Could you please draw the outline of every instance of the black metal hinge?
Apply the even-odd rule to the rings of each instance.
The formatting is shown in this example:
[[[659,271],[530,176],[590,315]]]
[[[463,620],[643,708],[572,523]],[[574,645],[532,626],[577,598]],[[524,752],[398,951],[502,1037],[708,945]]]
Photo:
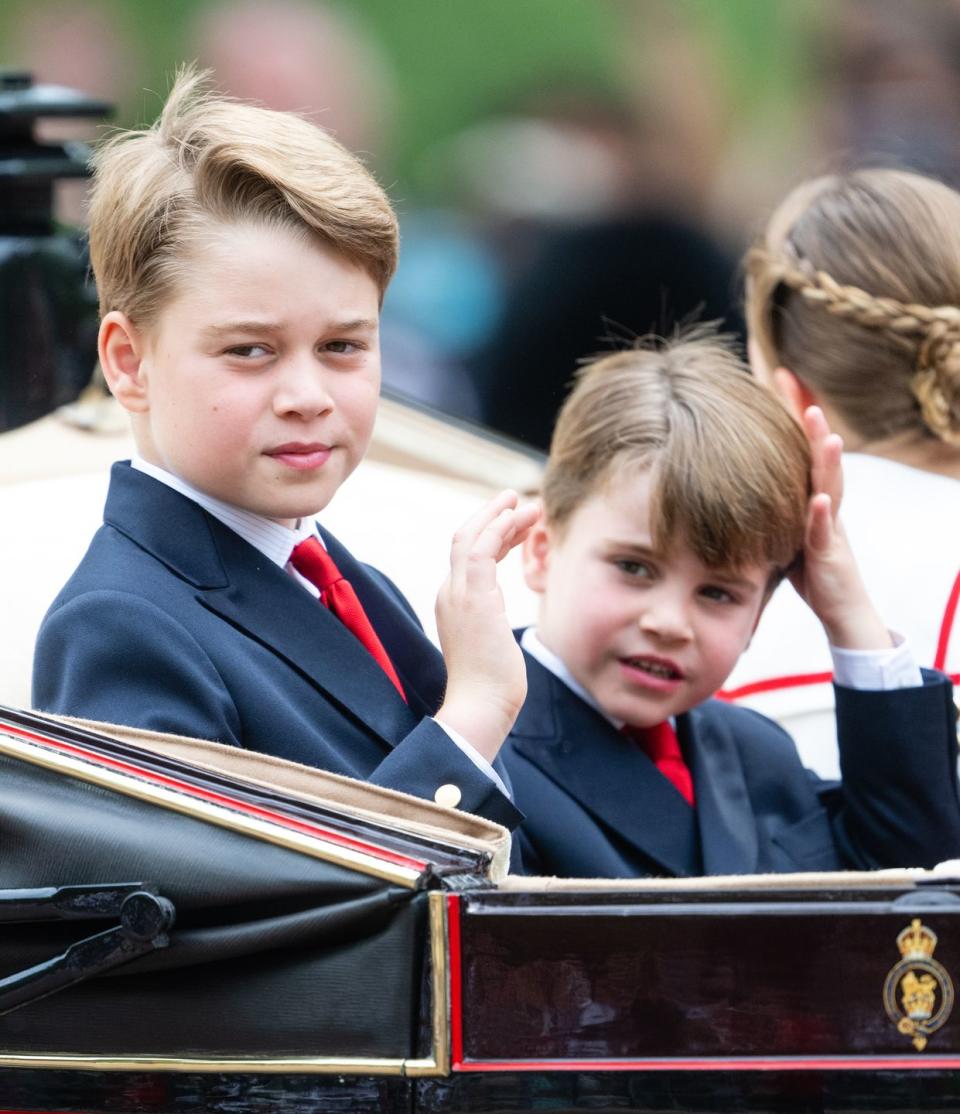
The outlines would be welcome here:
[[[0,1015],[10,1012],[167,945],[175,917],[174,905],[167,899],[157,894],[155,885],[148,883],[122,883],[106,885],[83,885],[0,891],[0,923],[32,923],[49,921],[118,918],[118,925],[76,942],[61,954],[24,970],[0,979]]]

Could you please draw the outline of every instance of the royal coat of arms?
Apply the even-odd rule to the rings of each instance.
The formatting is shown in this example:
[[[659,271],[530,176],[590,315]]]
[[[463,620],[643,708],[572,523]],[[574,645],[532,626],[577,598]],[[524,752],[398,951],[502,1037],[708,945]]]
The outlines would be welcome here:
[[[897,942],[902,958],[889,972],[884,983],[883,998],[886,1012],[900,1033],[911,1038],[916,1049],[921,1052],[926,1047],[929,1036],[941,1027],[949,1016],[953,1006],[954,992],[952,981],[947,971],[933,956],[937,943],[937,935],[915,917],[910,925],[899,933]]]

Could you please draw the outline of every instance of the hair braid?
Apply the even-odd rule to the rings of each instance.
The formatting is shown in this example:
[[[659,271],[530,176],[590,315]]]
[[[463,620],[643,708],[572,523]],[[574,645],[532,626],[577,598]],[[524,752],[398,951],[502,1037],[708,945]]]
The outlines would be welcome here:
[[[925,424],[940,440],[960,446],[960,307],[952,305],[929,306],[871,294],[860,287],[839,283],[832,276],[800,258],[788,240],[783,257],[774,260],[764,248],[753,249],[780,282],[798,293],[808,305],[821,307],[832,315],[868,328],[886,332],[895,342],[915,351],[915,371],[909,383]]]

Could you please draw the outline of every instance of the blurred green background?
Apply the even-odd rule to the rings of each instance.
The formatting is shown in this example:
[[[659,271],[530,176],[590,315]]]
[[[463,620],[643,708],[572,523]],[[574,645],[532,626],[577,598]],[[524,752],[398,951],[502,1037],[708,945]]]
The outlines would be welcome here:
[[[374,152],[405,193],[430,191],[421,162],[438,143],[541,82],[584,80],[633,97],[644,84],[644,73],[663,66],[664,36],[686,35],[703,45],[713,73],[688,73],[691,84],[705,77],[722,87],[725,112],[737,114],[740,128],[775,115],[781,125],[805,89],[803,66],[807,34],[831,5],[831,0],[344,0],[332,5],[306,0],[294,7],[342,12],[375,44],[390,73],[390,131],[387,156]],[[117,105],[115,122],[126,126],[151,121],[178,63],[206,58],[199,30],[205,15],[216,9],[225,25],[237,3],[215,4],[197,0],[2,0],[0,14],[0,66],[31,68],[41,80],[73,85],[111,97]],[[259,48],[249,43],[251,59]]]
[[[960,184],[960,0],[0,0],[0,66],[29,70],[37,81],[70,85],[116,105],[111,124],[126,127],[152,123],[178,66],[193,61],[212,70],[216,88],[242,99],[306,113],[364,158],[386,186],[401,216],[401,266],[386,298],[383,335],[385,383],[419,400],[543,446],[555,411],[579,359],[647,331],[666,333],[699,315],[741,332],[739,259],[767,214],[794,184],[816,174],[866,163],[906,166]],[[57,216],[67,227],[84,224],[82,183],[58,188]],[[44,121],[43,137],[95,139],[103,124]]]

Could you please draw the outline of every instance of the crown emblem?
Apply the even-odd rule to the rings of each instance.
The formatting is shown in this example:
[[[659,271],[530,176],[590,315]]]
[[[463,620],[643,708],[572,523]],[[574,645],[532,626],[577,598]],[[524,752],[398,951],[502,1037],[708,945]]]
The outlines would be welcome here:
[[[897,945],[902,956],[906,959],[924,959],[932,956],[937,944],[937,936],[931,929],[923,925],[919,919],[915,918],[908,927],[901,931],[897,937]]]
[[[896,942],[902,958],[887,974],[883,992],[884,1007],[891,1021],[896,1025],[898,1032],[910,1038],[917,1051],[923,1051],[927,1044],[929,1036],[942,1026],[951,1012],[954,998],[954,988],[948,972],[933,956],[937,943],[937,934],[915,917],[897,936]]]

